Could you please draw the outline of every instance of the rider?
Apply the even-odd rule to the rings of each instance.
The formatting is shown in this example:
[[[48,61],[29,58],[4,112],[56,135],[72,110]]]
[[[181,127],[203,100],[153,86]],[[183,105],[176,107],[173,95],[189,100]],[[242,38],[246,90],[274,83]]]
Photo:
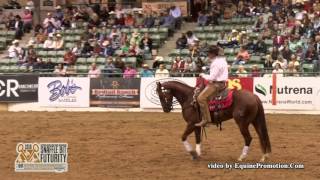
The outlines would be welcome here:
[[[208,55],[209,63],[211,60],[210,70],[210,74],[206,75],[202,73],[199,75],[203,78],[208,81],[207,85],[197,98],[201,110],[202,116],[202,121],[194,125],[199,126],[205,126],[208,122],[212,122],[210,113],[208,103],[210,97],[215,97],[219,92],[221,90],[225,87],[225,84],[228,78],[228,65],[225,57],[219,56],[220,47],[214,45],[209,47]]]

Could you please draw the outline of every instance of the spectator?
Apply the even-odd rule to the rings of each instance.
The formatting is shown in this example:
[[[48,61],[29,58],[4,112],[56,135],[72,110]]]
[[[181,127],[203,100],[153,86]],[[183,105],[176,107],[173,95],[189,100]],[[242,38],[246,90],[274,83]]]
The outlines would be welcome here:
[[[228,46],[231,47],[238,46],[240,39],[240,37],[238,31],[235,29],[233,29],[231,33],[231,35],[228,39]]]
[[[81,52],[81,56],[84,57],[90,57],[93,53],[93,48],[90,44],[89,42],[85,42]]]
[[[292,54],[290,60],[290,62],[288,62],[293,64],[295,68],[297,68],[301,65],[300,64],[298,60],[296,55]]]
[[[15,16],[11,13],[8,15],[8,20],[6,25],[8,30],[15,30],[16,26],[15,28],[16,22]]]
[[[285,75],[288,76],[293,76],[298,77],[299,75],[297,69],[295,68],[293,63],[291,61],[288,65],[288,69],[285,71]]]
[[[113,75],[112,75],[115,71],[116,68],[114,64],[113,59],[112,57],[109,57],[106,62],[104,69],[104,73],[107,74],[104,76],[109,77],[113,77]]]
[[[26,7],[25,8],[31,12],[32,15],[32,11],[33,12],[35,7],[34,4],[33,0],[27,0],[26,5]]]
[[[126,14],[126,16],[124,20],[124,23],[125,27],[133,27],[135,24],[135,19],[133,18],[131,13],[127,13],[129,14]]]
[[[58,67],[57,65],[53,73],[57,75],[58,76],[62,76],[62,77],[66,75],[66,70],[63,65],[62,63],[58,64]]]
[[[145,19],[142,11],[138,11],[138,12],[135,18],[135,26],[139,28],[143,27],[144,25],[144,23]]]
[[[116,57],[114,65],[115,67],[116,68],[121,70],[121,72],[125,72],[124,71],[126,67],[125,68],[125,64],[122,60],[121,57]]]
[[[33,44],[28,44],[28,48],[25,54],[24,58],[23,65],[29,67],[33,67],[33,65],[37,62],[37,58],[38,58],[35,51],[33,47]]]
[[[207,24],[208,18],[206,14],[202,11],[200,11],[199,14],[197,22],[198,26],[206,26]]]
[[[190,46],[194,46],[196,41],[199,39],[194,35],[192,31],[188,31],[186,34],[187,41],[187,45]]]
[[[46,17],[43,22],[43,26],[46,30],[49,25],[49,22],[51,22],[51,24],[54,24],[55,21],[54,18],[53,18],[51,13],[47,13],[47,17]]]
[[[248,74],[243,65],[239,65],[238,70],[236,72],[237,76],[240,77],[248,77]]]
[[[16,58],[20,60],[22,60],[23,56],[23,50],[19,45],[19,40],[14,40],[8,50],[9,56],[9,58]]]
[[[74,65],[76,61],[76,57],[74,53],[73,53],[71,49],[70,49],[65,53],[64,58],[64,63],[68,65]]]
[[[54,22],[53,24],[50,20],[48,23],[48,24],[45,29],[46,34],[55,33],[56,32],[56,28],[54,24]]]
[[[278,63],[277,63],[273,71],[271,72],[274,74],[276,74],[280,76],[283,76],[283,72],[284,72],[282,68],[281,69],[281,65]]]
[[[103,48],[101,53],[103,54],[101,55],[105,57],[112,56],[114,52],[114,48],[113,50],[111,43],[110,45],[110,41],[107,40],[102,43]]]
[[[160,26],[163,27],[167,27],[169,30],[169,35],[172,35],[174,31],[175,27],[175,20],[173,16],[166,12],[164,17],[160,20]]]
[[[143,66],[143,70],[140,72],[140,76],[143,77],[153,77],[153,73],[149,68],[148,64],[143,64],[142,68]]]
[[[160,65],[161,64],[165,63],[164,62],[164,58],[161,56],[156,56],[155,55],[154,60],[152,67],[153,69],[157,69]]]
[[[24,13],[22,17],[23,21],[23,29],[25,33],[29,33],[32,28],[32,22],[33,18],[32,14],[30,10],[26,9],[25,11],[24,9]]]
[[[177,29],[181,29],[182,20],[181,19],[182,14],[181,11],[180,7],[176,6],[172,6],[170,9],[170,13],[169,13],[174,19],[175,26],[173,26]]]
[[[15,18],[15,39],[17,39],[21,40],[22,37],[24,33],[23,28],[23,21],[22,21],[20,16],[18,15],[16,15]]]
[[[183,33],[182,33],[181,37],[177,39],[176,44],[176,48],[179,49],[183,49],[187,48],[188,42],[186,35]]]
[[[54,42],[54,48],[55,50],[59,50],[63,49],[64,45],[64,40],[62,38],[61,34],[57,34],[56,36],[56,40]]]
[[[184,77],[191,77],[194,75],[191,73],[194,73],[196,68],[196,66],[195,62],[193,62],[191,58],[187,58],[185,65],[184,71],[183,72],[185,73]]]
[[[89,78],[99,78],[101,74],[101,70],[98,68],[97,67],[95,63],[92,63],[91,67],[88,73]]]
[[[145,33],[143,38],[141,39],[140,44],[140,49],[143,50],[144,54],[149,53],[151,53],[152,49],[152,39],[150,38],[148,33]]]
[[[76,44],[76,46],[72,48],[72,53],[73,53],[77,56],[75,57],[80,57],[81,55],[82,49],[81,45],[81,41],[78,41]]]
[[[236,61],[233,63],[237,65],[242,65],[248,62],[250,58],[250,54],[248,52],[245,48],[244,46],[241,46],[239,51],[236,57]]]
[[[54,49],[55,47],[55,43],[53,39],[53,35],[51,32],[48,36],[48,39],[44,41],[44,43],[43,48],[47,50]]]
[[[155,75],[156,78],[164,78],[169,77],[169,72],[166,68],[165,70],[165,65],[164,64],[160,64],[159,67],[160,68],[156,70]]]
[[[140,41],[139,42],[140,37],[140,33],[139,35],[138,31],[134,31],[132,34],[132,36],[130,40],[130,45],[139,45]]]
[[[149,28],[153,27],[155,23],[155,19],[152,15],[152,13],[148,13],[146,18],[144,20],[144,27]]]
[[[55,7],[55,11],[56,10],[54,14],[54,18],[55,16],[58,20],[62,21],[64,17],[64,13],[60,5],[59,5]]]
[[[3,6],[5,9],[21,9],[21,5],[16,1],[18,0],[8,0],[8,3]]]
[[[277,60],[273,62],[273,64],[272,65],[274,69],[276,65],[276,64],[280,64],[280,65],[282,69],[286,69],[287,67],[287,60],[285,59],[281,56],[279,56]]]
[[[252,77],[260,77],[261,75],[261,73],[257,65],[252,65],[252,69],[251,74]]]
[[[175,59],[175,60],[172,66],[176,65],[175,66],[177,71],[181,73],[182,72],[184,72],[185,68],[185,62],[182,58],[181,60],[181,57],[177,56]]]
[[[273,66],[273,60],[271,56],[272,55],[267,54],[269,55],[266,55],[266,59],[264,65],[265,69],[268,70],[272,70]]]
[[[137,74],[136,70],[133,68],[131,64],[128,64],[126,67],[126,68],[123,74],[123,78],[127,78],[125,79],[131,78],[135,78]]]

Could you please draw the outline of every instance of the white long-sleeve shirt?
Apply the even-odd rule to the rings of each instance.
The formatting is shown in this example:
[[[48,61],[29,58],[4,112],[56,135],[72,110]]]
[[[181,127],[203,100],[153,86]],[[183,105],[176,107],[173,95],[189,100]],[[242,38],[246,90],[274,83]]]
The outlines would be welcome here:
[[[217,57],[213,59],[210,66],[210,74],[208,75],[203,75],[202,77],[207,80],[210,81],[227,81],[228,79],[228,67],[227,62],[225,57]]]

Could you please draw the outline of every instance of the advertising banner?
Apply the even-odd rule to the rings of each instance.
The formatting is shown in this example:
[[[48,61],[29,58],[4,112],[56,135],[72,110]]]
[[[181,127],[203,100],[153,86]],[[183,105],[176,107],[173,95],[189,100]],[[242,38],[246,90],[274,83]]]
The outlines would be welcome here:
[[[23,75],[11,76],[7,75],[5,76],[0,76],[0,102],[34,102],[38,101],[38,76],[34,75]]]
[[[320,105],[320,84],[319,86],[320,78],[318,77],[279,77],[278,75],[273,88],[272,78],[260,77],[262,78],[254,78],[254,93],[259,96],[263,104],[266,109],[273,109],[296,110],[312,110],[319,109]],[[272,96],[274,91],[276,92],[273,98]],[[274,100],[274,103],[271,101]]]
[[[113,78],[99,78],[95,79],[91,79],[90,84],[90,106],[95,107],[101,107],[122,108],[136,108],[140,106],[140,79],[133,79]]]
[[[228,88],[230,89],[243,90],[247,90],[251,92],[253,92],[253,79],[252,77],[248,77],[246,78],[232,78],[228,80]]]
[[[180,9],[183,17],[188,15],[188,8],[187,1],[185,0],[175,0],[177,1],[169,2],[164,1],[146,2],[142,2],[142,7],[145,12],[159,12],[164,10],[167,9],[171,8],[173,6],[178,6]]]
[[[39,102],[40,106],[57,107],[89,107],[89,89],[90,79],[86,77],[40,77],[39,80]]]

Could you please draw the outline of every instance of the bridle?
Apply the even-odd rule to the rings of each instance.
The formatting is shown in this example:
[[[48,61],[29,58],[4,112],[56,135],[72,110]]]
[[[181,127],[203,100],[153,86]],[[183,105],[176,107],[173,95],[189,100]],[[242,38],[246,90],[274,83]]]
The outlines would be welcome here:
[[[165,88],[161,86],[160,91],[162,94],[163,95],[159,95],[160,101],[164,109],[168,110],[169,113],[173,108],[173,106],[172,97],[170,100],[167,96],[168,93],[171,93],[171,90],[169,89],[165,89]],[[162,98],[163,100],[165,102],[162,102]]]

